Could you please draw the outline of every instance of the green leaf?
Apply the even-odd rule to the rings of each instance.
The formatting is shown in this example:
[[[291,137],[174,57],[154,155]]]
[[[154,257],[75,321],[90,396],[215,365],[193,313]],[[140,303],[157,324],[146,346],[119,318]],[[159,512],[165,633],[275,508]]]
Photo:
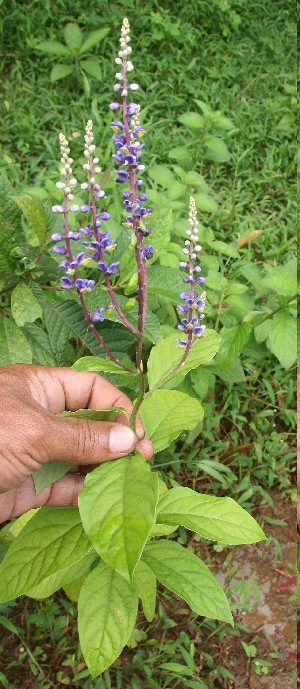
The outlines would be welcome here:
[[[70,22],[65,26],[64,33],[65,42],[69,49],[73,54],[77,54],[82,46],[83,40],[82,33],[78,25],[74,22]]]
[[[179,122],[188,128],[198,131],[204,128],[205,124],[205,121],[203,117],[196,112],[189,112],[185,113],[178,118]]]
[[[176,269],[163,267],[156,265],[150,267],[148,273],[148,293],[156,296],[165,298],[169,300],[174,304],[177,304],[179,300],[179,295],[182,290],[182,277],[179,272],[177,265]]]
[[[192,171],[187,171],[185,180],[186,184],[191,185],[198,188],[201,192],[208,193],[209,191],[209,186],[202,175],[197,172],[192,170]]]
[[[160,208],[154,210],[151,216],[150,226],[152,230],[151,239],[151,244],[154,249],[154,256],[149,263],[150,266],[159,256],[161,251],[168,246],[170,239],[170,233],[172,226],[172,206],[163,206]]]
[[[85,581],[80,591],[78,603],[78,626],[81,650],[93,678],[101,674],[117,659],[128,640],[133,630],[137,612],[138,598],[136,592],[125,579],[102,561],[98,566],[94,568]]]
[[[35,48],[36,50],[40,50],[47,53],[51,55],[60,56],[65,56],[70,57],[70,51],[66,46],[61,43],[57,41],[42,41],[42,42],[38,44]]]
[[[225,368],[230,368],[234,360],[237,359],[242,352],[248,340],[251,329],[251,325],[247,322],[243,322],[242,324],[228,329],[224,327],[221,332],[221,339],[220,348],[215,363],[218,367]]]
[[[114,422],[119,414],[123,414],[127,420],[129,419],[127,411],[122,407],[113,406],[115,407],[112,407],[100,410],[88,409],[80,409],[73,412],[69,411],[64,411],[58,414],[58,416],[63,418],[67,417],[76,418],[83,418],[88,420],[97,421],[107,421]]]
[[[297,356],[297,325],[296,320],[287,310],[283,310],[274,315],[272,322],[272,326],[271,331],[267,340],[267,343],[271,351],[277,358],[283,367],[286,369],[290,368],[296,360]]]
[[[27,596],[39,600],[41,600],[53,595],[53,593],[75,581],[80,577],[81,577],[85,574],[87,576],[90,569],[97,556],[93,548],[90,548],[90,552],[84,554],[84,556],[76,562],[63,570],[55,573],[46,578],[39,584],[31,588],[25,592]]]
[[[91,76],[99,81],[102,81],[102,70],[100,65],[98,62],[91,60],[85,60],[80,62],[80,65],[83,70],[90,76]]]
[[[169,151],[168,156],[172,159],[174,159],[180,163],[183,167],[187,167],[188,170],[191,165],[191,162],[192,154],[191,150],[183,146],[178,146],[173,148]]]
[[[26,323],[32,323],[37,319],[42,317],[42,308],[29,286],[24,281],[20,281],[11,293],[11,307],[12,315],[17,325],[22,327]]]
[[[128,580],[132,580],[132,575],[155,520],[155,509],[158,499],[158,474],[150,472],[149,466],[143,458],[137,454],[130,457],[124,457],[115,462],[108,462],[101,465],[85,478],[84,487],[79,496],[79,507],[83,525],[89,538],[95,549],[106,562]]]
[[[210,106],[205,102],[201,100],[195,99],[194,98],[194,102],[199,106],[205,117],[209,119],[214,114]]]
[[[253,543],[266,538],[262,530],[252,516],[245,511],[239,504],[229,497],[217,497],[199,494],[189,488],[180,487],[171,489],[161,495],[157,508],[157,522],[172,525],[181,525],[200,534],[205,538],[215,540],[230,545],[246,543]]]
[[[179,198],[185,194],[186,190],[186,186],[176,180],[168,187],[168,193],[167,191],[168,198],[172,200],[173,201]]]
[[[188,397],[186,394],[176,391],[165,389],[163,390],[155,390],[148,398],[144,400],[140,408],[140,415],[147,435],[151,440],[156,451],[160,451],[166,447],[184,430],[192,430],[203,417],[203,408],[196,399]]]
[[[141,599],[143,611],[147,621],[150,622],[153,620],[155,614],[156,598],[156,578],[151,570],[143,560],[139,560],[134,575],[134,580],[139,598]]]
[[[1,277],[9,271],[13,271],[15,266],[15,260],[11,255],[12,250],[16,247],[23,244],[25,240],[22,228],[22,215],[20,210],[14,202],[15,193],[7,178],[1,174],[0,181],[0,273]]]
[[[194,612],[202,616],[225,621],[232,624],[232,617],[229,605],[224,592],[206,565],[189,550],[184,548],[176,542],[164,540],[152,541],[146,545],[143,555],[143,559],[163,585],[185,600]]]
[[[32,476],[34,483],[36,495],[38,495],[41,491],[54,483],[67,474],[70,469],[72,468],[72,464],[56,460],[52,462],[46,464],[42,466],[37,470],[32,473]]]
[[[56,64],[52,69],[50,75],[50,81],[53,82],[64,78],[69,75],[73,72],[73,66],[71,66],[63,64]]]
[[[110,29],[105,27],[102,28],[94,31],[90,33],[88,37],[86,38],[81,46],[79,53],[81,55],[88,51],[93,47],[99,43],[104,38],[105,38],[108,33]]]
[[[152,348],[148,361],[148,382],[150,390],[165,379],[180,362],[183,356],[183,351],[176,346],[176,335],[172,335],[159,342],[156,346]],[[220,342],[220,336],[213,330],[207,329],[203,338],[195,341],[190,350],[184,365],[171,375],[170,380],[178,376],[186,375],[191,370],[198,367],[201,364],[206,364],[212,360],[218,350]]]
[[[148,168],[148,173],[149,177],[159,184],[165,189],[168,189],[171,184],[173,184],[176,179],[174,173],[170,169],[170,168],[165,165],[153,165]]]
[[[0,366],[5,366],[14,363],[32,363],[32,353],[31,348],[21,329],[17,327],[11,319],[4,316],[0,319]]]
[[[207,148],[205,154],[205,158],[220,163],[229,161],[231,156],[225,143],[221,138],[215,136],[207,135],[205,139],[204,143]]]
[[[36,513],[24,527],[9,549],[0,566],[0,602],[5,602],[14,599],[60,571],[63,576],[66,570],[90,552],[91,545],[82,527],[78,510],[71,507],[56,508],[50,507],[43,507]]]
[[[31,348],[32,352],[32,363],[39,365],[50,366],[56,366],[57,362],[52,352],[49,337],[45,331],[42,328],[35,324],[29,324],[24,327],[24,332]]]
[[[217,203],[212,197],[205,193],[196,193],[192,196],[194,196],[195,203],[198,210],[203,212],[214,213],[218,212],[218,205]]]
[[[38,238],[40,247],[44,247],[47,237],[47,216],[45,208],[42,202],[39,198],[25,194],[13,196],[13,199],[19,207],[26,219],[28,221]]]
[[[272,328],[272,324],[271,319],[266,319],[265,321],[260,324],[259,324],[254,328],[254,332],[255,338],[257,343],[260,344],[266,340]],[[261,317],[261,312],[260,315]]]
[[[237,250],[232,246],[222,241],[217,240],[213,240],[208,243],[209,248],[213,251],[220,253],[233,258],[239,258],[239,254]]]
[[[262,285],[271,289],[275,291],[279,294],[287,297],[292,296],[297,292],[297,282],[296,263],[295,265],[295,270],[291,270],[290,266],[289,269],[284,266],[279,266],[272,269],[262,281]]]
[[[87,356],[79,359],[72,365],[72,368],[77,371],[86,372],[86,371],[99,372],[105,372],[126,375],[132,375],[131,373],[122,369],[113,361],[109,359],[92,356]]]

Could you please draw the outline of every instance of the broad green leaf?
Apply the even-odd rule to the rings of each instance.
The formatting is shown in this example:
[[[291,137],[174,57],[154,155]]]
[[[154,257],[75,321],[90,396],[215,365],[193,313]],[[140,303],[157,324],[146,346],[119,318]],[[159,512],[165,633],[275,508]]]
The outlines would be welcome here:
[[[214,114],[211,108],[207,103],[203,101],[198,99],[194,99],[194,102],[199,106],[205,117],[209,119]]]
[[[104,372],[128,375],[133,375],[129,372],[122,369],[113,361],[109,359],[91,356],[87,356],[79,359],[72,365],[72,368],[77,371],[86,372],[86,371],[99,372]]]
[[[270,349],[285,369],[290,368],[296,360],[297,356],[297,325],[296,320],[287,310],[283,310],[274,315],[272,322],[272,327],[267,342]]]
[[[225,143],[221,138],[215,136],[207,135],[205,139],[204,143],[206,147],[205,158],[206,158],[215,162],[225,162],[229,161],[231,156]]]
[[[210,189],[209,190],[209,186],[202,175],[195,171],[191,170],[186,173],[186,179],[185,177],[186,184],[188,184],[200,189],[201,192],[208,193]]]
[[[218,212],[218,205],[216,201],[209,195],[205,193],[200,193],[196,192],[193,196],[198,210],[199,211],[210,213],[214,213]]]
[[[57,41],[42,41],[42,42],[38,44],[35,48],[36,50],[40,50],[49,54],[59,56],[65,56],[70,57],[70,51],[66,46],[61,43]]]
[[[95,339],[94,335],[87,330],[87,325],[80,304],[72,300],[67,301],[62,303],[57,301],[48,301],[41,290],[36,290],[35,293],[41,303],[53,353],[61,365],[64,365],[64,359],[65,349],[69,338],[77,338],[93,354],[97,356],[104,356],[104,351]],[[101,327],[100,333],[109,348],[117,358],[122,358],[134,341],[134,336],[123,327],[110,323],[103,323]]]
[[[175,526],[170,526],[165,524],[155,523],[151,530],[149,537],[150,538],[152,538],[160,536],[166,536],[176,531],[179,525]]]
[[[11,296],[11,307],[12,315],[17,325],[21,327],[27,323],[32,323],[37,319],[42,317],[42,309],[40,304],[33,293],[30,287],[24,281],[20,281],[13,290]]]
[[[80,63],[81,68],[90,76],[91,76],[99,81],[102,81],[102,70],[100,65],[98,62],[91,60],[82,60]]]
[[[156,265],[150,267],[148,273],[148,293],[160,297],[170,300],[173,304],[177,304],[179,300],[179,296],[182,290],[182,277],[178,270],[178,265],[176,269],[163,267]]]
[[[254,328],[254,332],[255,338],[257,343],[260,344],[266,340],[272,328],[272,323],[271,319],[266,319],[265,321],[255,327]]]
[[[58,414],[59,417],[83,418],[88,420],[95,421],[109,421],[113,422],[119,414],[123,414],[128,421],[128,414],[126,410],[122,407],[113,406],[115,407],[112,407],[100,410],[88,409],[80,409],[73,412],[68,411],[64,411]]]
[[[272,269],[262,281],[263,286],[267,287],[275,291],[279,294],[285,296],[293,296],[297,291],[297,283],[296,262],[294,271],[284,266],[279,266]]]
[[[202,616],[225,621],[232,624],[232,616],[226,595],[208,568],[194,553],[175,542],[162,539],[158,541],[151,541],[146,546],[142,558],[151,569],[159,581],[166,587],[185,600],[194,612]]]
[[[84,41],[81,46],[79,53],[81,55],[90,50],[90,48],[94,47],[96,45],[105,38],[109,31],[109,28],[104,27],[102,28],[94,31],[89,34],[89,35]]]
[[[35,490],[37,495],[45,488],[51,485],[67,474],[70,469],[72,468],[72,464],[56,460],[52,462],[45,464],[31,474],[34,482]]]
[[[200,534],[205,538],[215,540],[230,545],[246,543],[253,543],[266,538],[262,530],[252,516],[245,511],[239,504],[229,497],[218,497],[199,494],[189,488],[180,487],[171,489],[161,495],[157,508],[157,522],[172,525],[181,525]]]
[[[176,391],[164,389],[165,390],[155,390],[148,398],[144,400],[140,408],[140,414],[144,428],[148,437],[152,442],[156,451],[160,451],[166,447],[184,430],[192,430],[203,417],[203,409],[199,402],[194,398],[190,398],[186,394]]]
[[[19,207],[26,219],[28,221],[38,238],[40,247],[44,247],[47,236],[47,216],[45,208],[42,202],[38,197],[35,197],[25,194],[13,196],[13,199]]]
[[[85,478],[84,487],[79,496],[79,506],[82,522],[88,536],[95,549],[106,562],[128,580],[130,580],[155,520],[155,509],[158,499],[158,474],[151,472],[149,466],[143,458],[137,454],[130,457],[124,457],[115,462],[108,462],[101,465]]]
[[[210,368],[211,372],[215,374],[219,377],[230,386],[235,383],[244,382],[245,380],[245,376],[241,361],[238,357],[232,361],[232,363],[227,368],[219,366],[217,362],[213,364]]]
[[[83,584],[89,574],[89,571],[84,573],[80,577],[66,584],[64,584],[62,588],[70,600],[74,602],[78,602],[80,592]]]
[[[35,508],[30,510],[19,517],[8,522],[5,526],[1,528],[0,533],[0,542],[4,543],[4,544],[9,546],[15,539],[27,523],[37,512],[39,508]]]
[[[142,603],[143,612],[148,622],[152,621],[155,615],[156,595],[156,578],[151,570],[143,560],[139,560],[134,575],[134,580],[139,598],[141,599]]]
[[[32,323],[26,325],[23,330],[32,350],[32,363],[47,366],[56,366],[57,362],[52,352],[52,351],[48,334],[42,329],[44,328]]]
[[[97,556],[93,548],[90,548],[90,552],[84,554],[82,558],[69,567],[68,567],[53,574],[46,578],[40,583],[26,591],[25,594],[30,597],[39,600],[47,598],[64,586],[69,584],[85,574],[87,576],[90,569]]]
[[[233,258],[239,258],[239,254],[236,248],[222,241],[217,240],[213,240],[208,243],[210,249],[215,252],[220,253]]]
[[[67,507],[60,508],[42,507],[24,527],[9,549],[0,566],[0,602],[5,602],[13,599],[23,594],[58,572],[64,574],[67,569],[77,562],[89,552],[91,547],[81,523],[77,508]]]
[[[193,154],[191,150],[183,146],[178,146],[171,149],[168,154],[169,158],[177,160],[183,168],[187,167],[187,169],[191,166],[191,162]]]
[[[183,356],[182,350],[176,346],[176,335],[172,335],[160,341],[156,346],[152,348],[148,361],[148,382],[150,390],[155,386],[163,381],[179,364]],[[215,331],[207,329],[203,338],[194,342],[189,352],[185,363],[176,371],[170,376],[169,380],[178,376],[186,375],[192,369],[196,368],[201,364],[206,364],[212,360],[218,350],[220,342],[220,337]]]
[[[85,581],[80,591],[78,603],[78,624],[80,644],[83,655],[92,676],[94,678],[102,673],[117,659],[128,640],[133,630],[137,613],[138,597],[136,592],[127,581],[104,562],[100,562],[98,566],[94,568]]]
[[[218,293],[224,291],[227,287],[228,282],[224,275],[222,273],[209,270],[206,278],[206,282],[205,284],[206,288],[210,289]]]
[[[170,198],[172,202],[178,199],[184,195],[186,191],[187,187],[185,186],[181,183],[176,180],[168,187],[168,189],[167,193],[169,200]]]
[[[243,350],[248,340],[251,329],[249,322],[245,322],[240,325],[228,329],[224,327],[221,332],[221,339],[220,348],[215,362],[217,366],[225,369],[230,367],[235,359],[239,357]]]
[[[21,329],[17,327],[11,319],[4,316],[0,320],[0,366],[4,366],[15,363],[32,363],[32,350]]]
[[[63,64],[56,64],[52,69],[50,74],[50,78],[51,82],[54,82],[64,78],[69,75],[73,72],[73,66],[71,66]]]
[[[166,189],[176,180],[174,173],[170,169],[170,168],[165,165],[153,165],[148,168],[148,176],[164,188]]]
[[[15,192],[5,175],[1,175],[0,180],[0,274],[1,278],[9,271],[13,271],[15,266],[15,259],[10,255],[14,248],[24,244],[25,240],[22,228],[22,223],[21,219],[22,215],[20,210],[14,201]]]
[[[83,38],[81,30],[77,23],[71,22],[65,26],[64,33],[65,42],[69,49],[73,54],[77,54],[81,47],[83,42]]]
[[[160,208],[154,210],[149,221],[149,224],[152,230],[151,238],[151,244],[154,249],[154,256],[148,263],[151,265],[155,259],[159,257],[161,251],[168,246],[170,239],[170,233],[172,226],[172,206],[163,206]]]
[[[185,113],[178,118],[179,122],[188,128],[198,131],[204,128],[205,124],[205,121],[203,117],[196,112],[189,112]]]

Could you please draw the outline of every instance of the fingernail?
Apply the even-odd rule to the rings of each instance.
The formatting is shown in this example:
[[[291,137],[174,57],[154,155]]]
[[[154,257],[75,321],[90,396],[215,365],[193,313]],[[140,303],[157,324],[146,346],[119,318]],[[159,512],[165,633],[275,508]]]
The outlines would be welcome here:
[[[116,425],[110,430],[108,447],[112,453],[125,453],[133,449],[137,439],[133,431],[129,427],[121,425]]]

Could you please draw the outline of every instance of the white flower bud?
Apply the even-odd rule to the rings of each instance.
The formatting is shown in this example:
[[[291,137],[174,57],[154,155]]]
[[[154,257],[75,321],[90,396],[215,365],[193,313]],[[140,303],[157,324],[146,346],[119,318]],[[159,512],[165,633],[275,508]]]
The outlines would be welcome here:
[[[121,84],[115,84],[114,87],[114,91],[116,92],[120,91],[122,87],[121,88]]]
[[[187,255],[189,254],[189,250],[184,248],[183,251],[184,254]]]
[[[102,173],[101,172],[101,167],[96,166],[94,170],[96,174]]]
[[[68,194],[72,191],[71,190],[69,186],[65,186],[64,191],[67,195]]]
[[[184,244],[187,246],[190,246],[190,240],[185,240]]]
[[[129,87],[129,88],[131,91],[135,91],[139,89],[139,85],[136,83],[132,83]]]
[[[71,178],[69,181],[69,186],[72,187],[76,186],[77,182],[78,181],[74,178]]]
[[[202,250],[202,247],[199,245],[197,245],[194,247],[196,252],[198,252]]]
[[[99,162],[99,158],[95,157],[93,159],[93,163],[96,164],[100,163]]]
[[[127,89],[123,89],[121,95],[123,96],[121,97],[126,97],[128,93]]]
[[[69,201],[70,200],[73,200],[74,199],[74,195],[71,193],[69,193],[67,197]]]
[[[84,164],[83,167],[84,170],[89,171],[90,167],[89,164]]]
[[[56,185],[57,188],[61,190],[64,189],[64,183],[62,182],[57,182]]]
[[[89,187],[88,183],[82,183],[81,185],[81,189],[83,190],[87,190]]]
[[[128,61],[126,67],[126,71],[129,72],[133,71],[134,67],[131,61]]]
[[[90,184],[94,184],[96,180],[94,179],[96,178],[92,177],[90,179]]]
[[[122,73],[118,73],[118,71],[115,75],[115,78],[118,80],[122,80]]]
[[[187,230],[186,232],[187,236],[191,236],[192,234],[190,230]]]
[[[118,57],[116,58],[115,59],[115,63],[119,65],[123,64],[122,63],[122,60]]]

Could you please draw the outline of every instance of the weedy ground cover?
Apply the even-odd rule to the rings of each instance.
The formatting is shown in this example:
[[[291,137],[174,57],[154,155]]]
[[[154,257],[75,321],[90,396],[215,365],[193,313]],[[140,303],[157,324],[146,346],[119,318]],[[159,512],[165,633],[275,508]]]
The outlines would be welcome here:
[[[223,343],[215,369],[209,366],[201,376],[192,375],[176,389],[202,399],[206,420],[169,449],[156,456],[157,467],[164,470],[171,486],[184,485],[205,492],[232,495],[247,509],[255,509],[259,503],[272,506],[272,488],[279,489],[283,500],[290,501],[293,491],[292,475],[294,414],[292,373],[294,337],[290,319],[294,313],[295,288],[290,276],[293,268],[295,204],[294,193],[294,21],[292,8],[277,2],[275,17],[272,2],[250,8],[244,3],[182,3],[175,16],[172,4],[115,3],[106,7],[99,25],[99,3],[89,3],[89,11],[83,11],[80,3],[62,3],[54,25],[52,3],[32,3],[25,17],[22,3],[15,2],[3,18],[3,40],[8,54],[3,56],[4,95],[3,108],[3,169],[18,192],[31,192],[54,204],[58,202],[56,187],[57,132],[61,129],[69,133],[75,155],[82,150],[82,130],[90,114],[101,131],[99,150],[102,167],[109,166],[110,148],[109,135],[104,133],[113,76],[113,36],[124,12],[139,16],[139,81],[142,87],[142,116],[147,135],[147,163],[151,203],[160,210],[156,224],[163,222],[167,239],[158,249],[157,280],[169,276],[168,295],[150,295],[151,310],[171,328],[175,326],[172,272],[177,268],[184,229],[183,212],[189,192],[196,193],[203,219],[204,268],[208,287],[208,322],[222,333]],[[77,21],[85,36],[101,27],[110,29],[95,51],[103,72],[101,81],[90,78],[91,92],[70,74],[64,81],[49,81],[54,62],[63,60],[42,53],[37,47],[44,39],[63,40],[65,24]],[[30,254],[15,256],[14,273],[7,292],[7,284],[1,288],[3,313],[9,313],[11,294],[20,278],[29,284],[37,274],[35,259],[39,251],[33,229],[23,220]],[[32,324],[24,331],[37,363],[72,363],[78,355],[88,353],[79,332],[72,338],[62,354],[50,348],[47,353],[32,344],[37,333]],[[169,668],[172,686],[202,686],[198,678],[178,679],[178,668]],[[57,268],[48,261],[37,280],[46,285],[57,279]],[[117,197],[107,208],[117,226],[122,213]],[[219,685],[230,686],[230,662],[226,661]],[[249,329],[248,314],[258,318],[257,327]],[[184,654],[174,662],[190,667]],[[114,187],[110,176],[105,187],[110,193]],[[114,681],[122,688],[122,671]],[[107,676],[98,686],[110,686]],[[169,613],[161,615],[167,627]],[[215,632],[222,647],[222,632]],[[205,659],[215,669],[216,660]],[[290,329],[289,339],[280,338]],[[179,638],[184,649],[188,640]]]

